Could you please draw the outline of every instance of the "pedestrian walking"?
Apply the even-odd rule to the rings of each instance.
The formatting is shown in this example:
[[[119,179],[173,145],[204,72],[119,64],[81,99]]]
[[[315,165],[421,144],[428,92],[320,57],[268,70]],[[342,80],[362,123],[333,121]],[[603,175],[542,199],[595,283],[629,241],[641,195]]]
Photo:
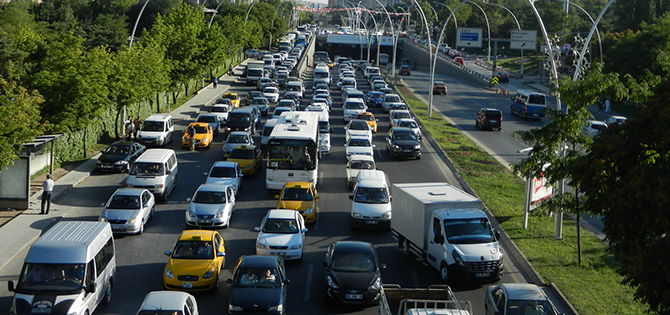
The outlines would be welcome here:
[[[232,63],[229,65],[229,69],[228,70],[231,76],[234,76],[234,67]]]
[[[610,105],[611,107],[610,101],[611,100],[607,99],[605,101],[605,112],[610,112],[611,110]]]
[[[604,112],[605,105],[603,100],[599,100],[598,104],[599,112]]]
[[[129,141],[132,138],[134,130],[134,125],[131,118],[129,116],[128,121],[127,119],[125,123],[126,133],[126,137]]]
[[[136,139],[142,123],[139,116],[137,116],[137,117],[133,122],[133,137]]]
[[[218,81],[218,77],[217,76],[213,76],[212,80],[213,86],[213,88],[217,88]]]
[[[47,179],[42,183],[43,189],[42,199],[41,206],[41,210],[40,214],[49,214],[52,193],[54,186],[54,182],[51,178],[51,174],[46,174]],[[46,212],[45,209],[45,204],[46,206]]]

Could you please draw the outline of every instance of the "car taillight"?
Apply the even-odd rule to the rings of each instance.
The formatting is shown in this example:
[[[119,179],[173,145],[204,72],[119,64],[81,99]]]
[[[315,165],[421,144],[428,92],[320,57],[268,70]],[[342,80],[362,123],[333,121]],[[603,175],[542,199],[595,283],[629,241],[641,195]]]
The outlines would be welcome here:
[[[526,105],[524,105],[524,111],[527,112],[528,112],[528,106]]]
[[[500,124],[502,124],[503,120],[503,118],[501,114],[500,116]]]

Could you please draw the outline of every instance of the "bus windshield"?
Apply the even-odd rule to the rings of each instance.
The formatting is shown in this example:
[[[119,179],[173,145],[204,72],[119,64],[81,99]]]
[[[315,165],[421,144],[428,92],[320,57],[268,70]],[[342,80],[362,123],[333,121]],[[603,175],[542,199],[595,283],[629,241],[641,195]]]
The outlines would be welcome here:
[[[273,139],[268,144],[268,168],[274,169],[305,170],[314,170],[316,166],[314,159],[316,158],[317,148],[315,143],[310,140],[279,140]]]

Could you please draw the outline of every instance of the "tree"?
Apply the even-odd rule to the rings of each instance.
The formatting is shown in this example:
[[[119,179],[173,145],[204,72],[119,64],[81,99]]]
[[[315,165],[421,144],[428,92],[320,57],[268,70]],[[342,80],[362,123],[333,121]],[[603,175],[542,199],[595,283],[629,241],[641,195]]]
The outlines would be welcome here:
[[[32,141],[35,136],[42,135],[48,125],[40,122],[40,117],[39,106],[43,99],[36,90],[29,91],[22,87],[19,81],[15,78],[6,79],[0,75],[0,170],[12,165],[17,157],[17,153],[23,148],[22,144]]]

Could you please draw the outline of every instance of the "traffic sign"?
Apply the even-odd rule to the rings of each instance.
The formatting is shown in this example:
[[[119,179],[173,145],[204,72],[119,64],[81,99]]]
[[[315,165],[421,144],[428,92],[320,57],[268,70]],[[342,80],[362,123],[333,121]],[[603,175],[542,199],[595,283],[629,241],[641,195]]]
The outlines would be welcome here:
[[[482,48],[482,28],[457,28],[457,34],[456,47],[469,47]]]
[[[533,30],[512,30],[511,32],[510,45],[510,49],[535,50],[536,50],[537,31]]]
[[[491,83],[495,85],[499,84],[499,78],[497,77],[493,77],[491,81]]]

